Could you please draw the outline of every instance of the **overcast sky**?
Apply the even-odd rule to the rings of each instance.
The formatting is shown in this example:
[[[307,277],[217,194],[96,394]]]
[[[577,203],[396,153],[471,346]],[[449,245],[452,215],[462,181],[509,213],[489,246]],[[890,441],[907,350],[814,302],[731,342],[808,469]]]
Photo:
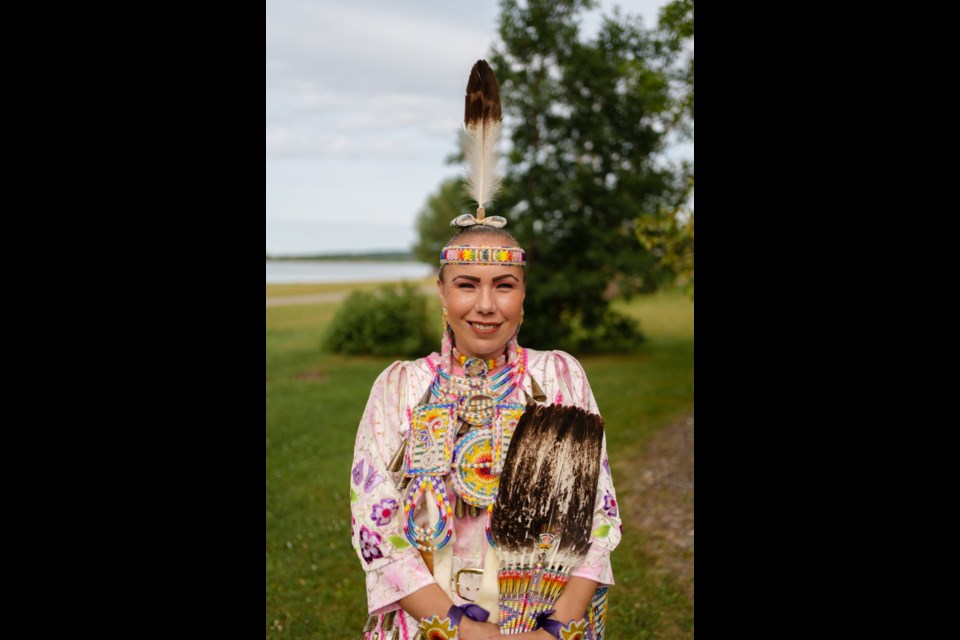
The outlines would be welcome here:
[[[273,255],[408,249],[415,240],[415,221],[426,200],[444,179],[463,173],[461,168],[443,162],[456,148],[466,82],[473,63],[489,54],[496,33],[497,1],[416,0],[410,3],[384,0],[266,0],[266,251]],[[604,13],[619,4],[626,13],[642,15],[646,26],[655,26],[657,11],[667,0],[601,0]],[[584,25],[589,33],[596,29],[598,11]],[[692,145],[675,153],[692,158]]]

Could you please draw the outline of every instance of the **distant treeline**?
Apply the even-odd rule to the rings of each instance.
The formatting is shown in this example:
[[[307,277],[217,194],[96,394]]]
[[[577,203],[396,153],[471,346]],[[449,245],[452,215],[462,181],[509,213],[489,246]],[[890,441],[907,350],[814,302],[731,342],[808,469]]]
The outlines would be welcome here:
[[[395,252],[383,252],[331,254],[297,255],[271,256],[268,252],[266,255],[266,260],[285,261],[303,261],[307,260],[316,261],[383,261],[402,262],[407,261],[411,262],[415,261],[414,254],[410,251],[397,251]]]

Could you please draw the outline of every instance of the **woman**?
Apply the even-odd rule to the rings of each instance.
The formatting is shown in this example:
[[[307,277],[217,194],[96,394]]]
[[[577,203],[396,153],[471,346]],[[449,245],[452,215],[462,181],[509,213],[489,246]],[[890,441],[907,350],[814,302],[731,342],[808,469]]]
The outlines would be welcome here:
[[[478,219],[463,215],[453,223],[467,225],[443,249],[437,286],[443,309],[444,327],[441,352],[413,361],[392,363],[376,380],[358,430],[351,484],[354,547],[365,570],[370,619],[365,637],[415,639],[420,625],[447,618],[455,634],[430,637],[548,639],[561,636],[559,627],[583,618],[591,606],[604,607],[606,587],[614,583],[609,556],[620,540],[620,523],[604,440],[589,551],[554,604],[555,612],[537,630],[502,637],[497,624],[496,550],[488,538],[489,505],[495,499],[497,474],[509,445],[509,436],[525,406],[532,403],[569,405],[600,413],[583,370],[577,359],[561,351],[537,351],[520,347],[516,338],[522,322],[526,281],[524,253],[514,238],[491,219],[484,220],[482,207]],[[464,461],[482,459],[461,445],[483,430],[503,437],[504,450],[488,449],[482,468]]]

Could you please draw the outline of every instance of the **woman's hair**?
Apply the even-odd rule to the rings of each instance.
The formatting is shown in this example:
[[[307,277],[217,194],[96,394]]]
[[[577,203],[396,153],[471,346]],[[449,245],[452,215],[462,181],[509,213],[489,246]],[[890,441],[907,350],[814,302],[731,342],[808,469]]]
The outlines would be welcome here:
[[[473,240],[477,240],[482,245],[518,247],[519,243],[510,233],[501,228],[489,227],[485,225],[474,225],[461,230],[451,237],[444,247],[453,246]],[[443,282],[443,272],[446,264],[440,266],[438,277]],[[523,265],[524,279],[526,281],[526,267]]]

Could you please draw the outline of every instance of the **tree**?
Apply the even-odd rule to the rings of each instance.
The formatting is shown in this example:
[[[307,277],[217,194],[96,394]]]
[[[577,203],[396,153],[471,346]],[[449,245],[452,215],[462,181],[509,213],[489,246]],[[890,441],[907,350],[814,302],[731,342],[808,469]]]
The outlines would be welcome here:
[[[637,217],[636,233],[641,245],[655,258],[657,267],[665,278],[680,286],[690,297],[694,298],[694,213],[693,202],[694,180],[690,170],[689,186],[673,204]],[[673,126],[679,138],[694,140],[694,64],[693,44],[694,32],[694,13],[693,0],[675,0],[660,9],[658,36],[660,45],[675,62],[668,69],[673,95]]]
[[[674,111],[674,124],[683,138],[693,140],[694,110],[694,4],[693,0],[674,0],[660,9],[658,30],[661,45],[666,48],[668,55],[675,62],[670,71],[670,76],[675,88]]]
[[[677,124],[675,99],[671,94],[670,66],[677,53],[635,19],[617,13],[604,19],[595,40],[583,42],[578,26],[580,13],[595,6],[593,0],[530,0],[522,5],[516,0],[501,0],[499,42],[490,59],[501,86],[505,124],[511,143],[501,198],[490,213],[507,215],[510,229],[527,251],[529,270],[523,343],[538,348],[605,349],[629,346],[639,336],[636,324],[611,310],[609,302],[616,295],[655,290],[665,278],[654,254],[643,250],[636,237],[637,218],[671,205],[686,188],[689,171],[662,162],[667,135]]]
[[[694,209],[688,198],[693,191],[693,179],[691,179],[689,191],[684,193],[682,201],[675,206],[661,209],[656,215],[640,216],[637,220],[637,236],[642,246],[653,255],[657,262],[657,267],[664,272],[664,277],[671,280],[693,299],[694,295]]]

